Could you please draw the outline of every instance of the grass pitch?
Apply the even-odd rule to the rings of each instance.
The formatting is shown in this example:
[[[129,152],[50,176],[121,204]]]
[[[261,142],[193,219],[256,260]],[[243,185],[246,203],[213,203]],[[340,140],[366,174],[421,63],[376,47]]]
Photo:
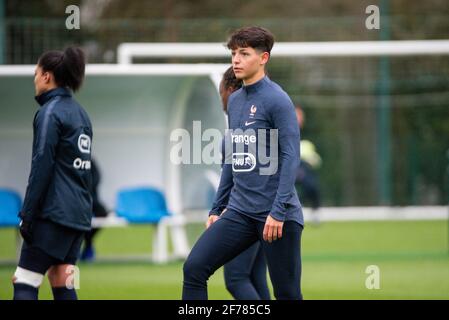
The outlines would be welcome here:
[[[449,258],[447,221],[352,222],[340,222],[324,223],[318,227],[306,226],[302,239],[302,290],[305,299],[449,299]],[[182,261],[161,265],[147,263],[134,257],[150,256],[153,226],[133,226],[125,228],[110,228],[101,231],[96,240],[98,263],[80,264],[80,288],[78,292],[79,299],[180,299],[182,287]],[[15,231],[11,229],[0,229],[0,259],[15,259]],[[214,299],[232,299],[224,285],[222,268],[211,277],[209,284],[209,298]],[[10,279],[15,269],[15,264],[1,264],[0,269],[0,299],[10,299],[12,295],[12,287]],[[366,289],[365,282],[368,276],[365,269],[372,264],[378,266],[380,271],[380,289]],[[52,299],[51,290],[46,280],[40,291],[40,299]],[[189,227],[189,236],[193,242],[203,227],[198,225]]]

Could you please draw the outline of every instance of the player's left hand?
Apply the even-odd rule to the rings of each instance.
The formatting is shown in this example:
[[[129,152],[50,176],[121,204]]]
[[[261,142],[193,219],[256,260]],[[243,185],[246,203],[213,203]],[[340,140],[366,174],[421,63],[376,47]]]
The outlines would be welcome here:
[[[279,221],[275,219],[270,215],[268,215],[264,228],[263,233],[263,239],[268,242],[271,243],[271,242],[281,238],[282,237],[283,221]]]

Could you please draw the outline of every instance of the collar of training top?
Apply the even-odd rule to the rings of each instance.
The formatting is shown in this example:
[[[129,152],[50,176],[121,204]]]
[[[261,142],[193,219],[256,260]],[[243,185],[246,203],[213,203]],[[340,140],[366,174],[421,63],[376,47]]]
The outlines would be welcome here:
[[[250,85],[245,85],[242,87],[244,91],[245,91],[248,93],[255,92],[266,83],[267,83],[270,81],[268,77],[268,76],[265,75],[263,78],[256,82]]]
[[[42,106],[47,102],[54,97],[59,96],[68,96],[70,97],[72,95],[69,89],[61,87],[59,87],[45,92],[38,96],[35,96],[35,100],[39,103],[40,106]]]

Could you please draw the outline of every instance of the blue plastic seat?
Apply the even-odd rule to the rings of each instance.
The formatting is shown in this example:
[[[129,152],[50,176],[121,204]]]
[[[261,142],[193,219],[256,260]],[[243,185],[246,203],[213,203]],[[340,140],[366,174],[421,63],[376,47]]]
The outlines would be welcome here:
[[[20,196],[17,192],[7,189],[0,189],[0,227],[18,227],[20,219],[19,220],[18,214],[21,209],[22,202]]]
[[[121,217],[132,223],[152,223],[157,224],[162,217],[170,215],[168,211],[164,195],[157,189],[149,187],[144,187],[140,188],[133,188],[120,190],[117,195],[116,212],[117,216]]]

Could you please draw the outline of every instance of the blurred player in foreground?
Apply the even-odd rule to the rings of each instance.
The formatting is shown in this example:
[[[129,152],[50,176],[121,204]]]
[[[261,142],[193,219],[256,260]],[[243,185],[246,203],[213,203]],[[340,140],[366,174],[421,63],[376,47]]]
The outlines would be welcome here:
[[[38,290],[47,272],[55,300],[77,300],[74,282],[77,276],[75,266],[85,232],[90,230],[92,210],[90,159],[91,159],[92,126],[87,113],[72,97],[72,91],[77,91],[83,82],[85,67],[85,57],[82,49],[71,47],[63,51],[52,51],[44,53],[39,59],[36,67],[34,80],[37,102],[41,105],[34,118],[34,135],[31,170],[23,206],[19,215],[21,219],[20,232],[24,240],[18,265],[13,277],[14,299],[21,300],[38,300]]]

